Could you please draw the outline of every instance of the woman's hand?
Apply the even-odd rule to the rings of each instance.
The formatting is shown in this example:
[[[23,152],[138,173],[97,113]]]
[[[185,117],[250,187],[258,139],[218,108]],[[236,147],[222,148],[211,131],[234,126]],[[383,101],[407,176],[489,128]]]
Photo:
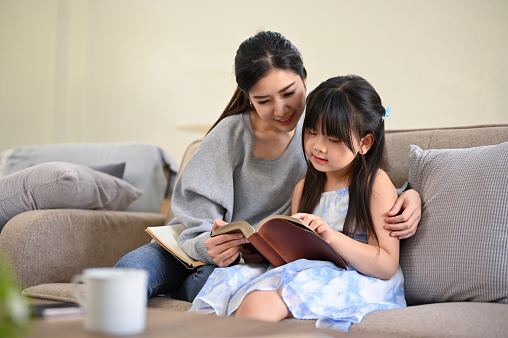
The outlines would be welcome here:
[[[205,246],[207,249],[209,255],[219,267],[227,267],[237,258],[241,251],[242,244],[248,243],[248,240],[240,233],[236,233],[232,234],[225,234],[214,237],[209,237],[205,242]],[[216,218],[212,227],[212,232],[219,228],[221,226],[227,224],[223,220]]]
[[[408,238],[412,236],[416,233],[421,217],[422,202],[419,193],[412,189],[409,189],[401,194],[388,214],[389,217],[384,220],[389,224],[385,226],[385,229],[391,230],[391,236],[397,237],[400,239]]]
[[[326,242],[330,243],[332,241],[335,231],[331,228],[329,224],[320,217],[312,214],[302,213],[293,214],[292,217],[300,219],[323,238]]]

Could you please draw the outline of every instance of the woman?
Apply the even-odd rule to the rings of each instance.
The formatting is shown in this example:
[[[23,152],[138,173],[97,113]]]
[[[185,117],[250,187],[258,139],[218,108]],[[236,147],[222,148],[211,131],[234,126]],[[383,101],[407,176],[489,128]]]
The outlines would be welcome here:
[[[179,238],[179,244],[188,255],[208,264],[190,271],[155,241],[125,255],[115,266],[146,269],[149,273],[148,298],[160,294],[168,294],[177,299],[192,301],[205,283],[208,277],[217,266],[224,267],[239,261],[241,245],[249,242],[240,235],[230,234],[210,238],[210,231],[226,223],[237,220],[244,220],[254,225],[267,216],[274,214],[289,214],[293,187],[305,175],[306,163],[301,147],[301,120],[305,107],[307,75],[300,52],[292,43],[279,33],[263,31],[241,43],[235,58],[235,74],[238,87],[225,110],[204,139],[194,155],[180,174],[173,193],[172,208],[175,217],[169,224],[183,223],[187,228]],[[386,227],[396,236],[403,238],[411,236],[416,230],[421,212],[421,201],[417,192],[410,190],[402,194],[390,212]],[[242,256],[245,262],[258,262],[263,259],[258,255],[243,251]]]

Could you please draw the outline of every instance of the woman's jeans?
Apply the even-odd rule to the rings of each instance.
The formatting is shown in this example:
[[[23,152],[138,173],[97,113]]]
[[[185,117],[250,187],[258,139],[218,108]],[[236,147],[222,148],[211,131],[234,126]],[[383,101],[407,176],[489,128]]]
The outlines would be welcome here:
[[[115,267],[145,269],[148,273],[148,298],[152,297],[159,294],[167,294],[176,299],[192,302],[204,285],[210,275],[217,266],[215,265],[205,265],[192,270],[188,269],[162,246],[156,242],[151,242],[127,254],[119,260]]]

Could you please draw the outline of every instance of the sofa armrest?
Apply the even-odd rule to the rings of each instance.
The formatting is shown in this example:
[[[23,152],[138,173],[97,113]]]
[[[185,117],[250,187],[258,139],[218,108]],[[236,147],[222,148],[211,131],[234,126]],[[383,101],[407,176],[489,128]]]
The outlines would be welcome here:
[[[73,275],[80,273],[84,268],[91,267],[113,266],[123,255],[149,242],[151,237],[143,231],[147,227],[165,225],[165,215],[152,213],[66,209],[54,209],[52,210],[35,210],[20,214],[10,220],[5,226],[0,234],[0,250],[4,251],[11,262],[18,277],[24,287],[47,283],[69,282]]]

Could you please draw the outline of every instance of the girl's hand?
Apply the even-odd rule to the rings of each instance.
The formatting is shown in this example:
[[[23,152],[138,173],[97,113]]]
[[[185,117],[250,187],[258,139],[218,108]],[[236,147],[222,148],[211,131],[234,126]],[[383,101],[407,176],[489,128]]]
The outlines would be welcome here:
[[[313,230],[319,234],[325,241],[329,243],[332,241],[335,231],[320,217],[312,214],[302,213],[298,213],[291,216],[300,219],[310,227]]]
[[[421,217],[422,202],[419,193],[412,189],[409,189],[401,194],[390,211],[388,213],[389,218],[384,221],[390,224],[385,225],[385,229],[391,230],[391,236],[397,237],[400,239],[408,238],[412,236],[416,233]]]
[[[236,233],[232,234],[225,234],[214,237],[209,237],[205,242],[205,246],[207,249],[209,255],[219,267],[227,267],[237,258],[241,251],[242,244],[248,243],[248,240],[240,233]],[[219,228],[221,226],[227,224],[223,220],[216,218],[212,227],[212,232]]]

